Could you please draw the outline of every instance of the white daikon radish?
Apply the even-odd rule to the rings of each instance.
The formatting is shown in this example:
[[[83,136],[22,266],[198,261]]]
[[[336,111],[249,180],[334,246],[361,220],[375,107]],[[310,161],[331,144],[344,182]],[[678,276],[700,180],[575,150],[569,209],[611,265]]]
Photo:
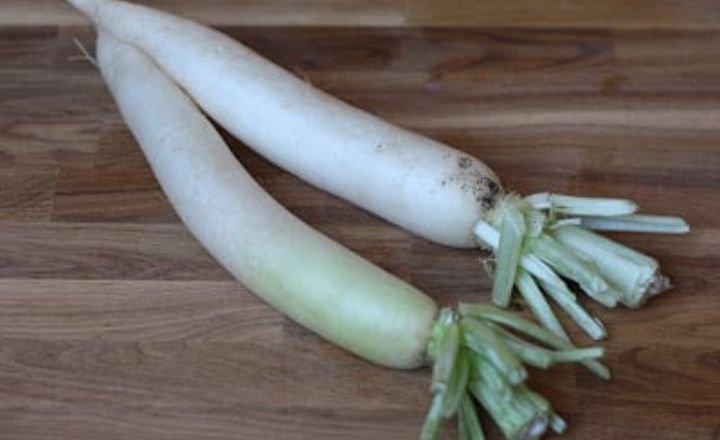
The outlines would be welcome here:
[[[98,39],[98,64],[127,124],[137,140],[166,195],[188,229],[225,268],[269,304],[311,330],[368,361],[394,368],[416,368],[430,363],[433,368],[433,403],[422,431],[422,438],[434,439],[442,419],[458,414],[458,422],[473,433],[481,433],[472,398],[485,408],[509,438],[536,438],[549,427],[560,432],[564,427],[564,421],[555,414],[547,401],[524,385],[527,374],[524,363],[544,369],[557,362],[581,362],[602,378],[610,377],[608,370],[595,359],[603,355],[602,348],[578,349],[549,332],[511,314],[486,306],[461,306],[457,312],[445,309],[439,314],[435,303],[426,295],[307,226],[270,197],[239,164],[216,131],[192,101],[145,54],[103,32]],[[545,347],[520,339],[520,335],[530,336]]]
[[[563,338],[567,336],[543,296],[535,294],[542,289],[592,337],[598,340],[606,335],[602,324],[581,307],[562,278],[574,281],[587,295],[609,308],[620,302],[634,308],[669,287],[668,279],[660,273],[657,261],[581,228],[677,233],[689,230],[680,218],[633,215],[638,207],[628,200],[579,198],[542,193],[523,198],[504,191],[494,173],[479,160],[451,147],[393,125],[325,94],[220,32],[151,8],[114,0],[69,0],[102,28],[147,53],[215,120],[252,148],[280,166],[314,184],[436,243],[458,247],[485,246],[495,251],[494,267],[493,301],[504,308],[509,305],[514,284],[543,324]],[[579,227],[565,228],[568,223]]]

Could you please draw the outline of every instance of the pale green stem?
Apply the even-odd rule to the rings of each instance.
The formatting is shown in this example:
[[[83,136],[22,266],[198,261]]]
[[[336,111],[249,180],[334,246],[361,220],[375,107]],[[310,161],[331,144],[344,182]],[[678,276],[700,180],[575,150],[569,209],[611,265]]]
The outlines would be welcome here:
[[[519,399],[515,397],[507,400],[499,400],[492,390],[482,386],[480,382],[471,382],[470,389],[475,398],[481,403],[498,425],[506,438],[513,439],[523,439],[530,438],[527,434],[528,431],[538,432],[542,426],[545,416],[529,408]]]
[[[552,235],[559,242],[586,258],[592,259],[603,277],[620,292],[622,303],[629,307],[636,307],[640,305],[648,298],[661,292],[669,287],[668,280],[659,273],[659,265],[656,260],[636,251],[604,237],[582,228],[573,226],[563,226],[552,231]]]
[[[448,308],[442,308],[439,313],[434,326],[432,327],[431,336],[428,345],[428,354],[431,359],[436,359],[438,356],[438,347],[446,329],[451,324],[456,321],[456,313],[452,310]]]
[[[552,332],[566,340],[570,340],[568,336],[540,290],[531,276],[522,269],[518,269],[516,284],[527,305],[543,326]]]
[[[497,337],[494,332],[479,320],[469,318],[460,320],[460,325],[463,331],[463,335],[467,344],[474,349],[480,349],[482,354],[500,371],[506,375],[508,381],[512,384],[519,384],[527,378],[527,372],[520,362],[503,340]]]
[[[435,440],[437,436],[442,418],[443,400],[443,394],[436,394],[433,399],[430,409],[426,417],[420,436],[421,440]]]
[[[540,368],[547,368],[551,366],[555,363],[564,362],[579,362],[601,358],[604,354],[604,349],[601,347],[579,348],[566,348],[551,350],[541,347],[518,337],[496,324],[488,323],[497,333],[503,337],[508,344],[523,361],[528,364]]]
[[[539,193],[524,198],[533,208],[542,210],[546,209],[561,214],[570,216],[581,215],[610,216],[629,215],[635,213],[638,208],[636,204],[630,200],[613,198],[601,198],[569,196],[547,193]]]
[[[546,283],[558,286],[558,287],[567,289],[567,285],[549,266],[536,256],[530,253],[523,255],[521,260],[522,266],[526,271],[534,276],[539,280],[541,280]]]
[[[454,369],[460,347],[460,331],[457,323],[451,322],[447,327],[443,334],[438,347],[438,353],[434,364],[431,390],[433,393],[442,392],[446,390]]]
[[[527,210],[523,213],[525,214],[526,228],[526,236],[531,238],[539,236],[545,228],[547,221],[547,215],[541,211],[533,210]]]
[[[547,330],[535,324],[522,319],[510,313],[490,306],[474,304],[460,304],[458,308],[459,313],[463,316],[469,316],[479,319],[483,319],[507,326],[514,330],[527,335],[551,347],[558,349],[572,349],[576,348],[572,344]],[[580,362],[598,376],[606,380],[610,378],[610,373],[606,366],[595,360],[588,360]]]
[[[553,229],[562,226],[571,225],[576,226],[580,226],[582,223],[581,219],[577,217],[572,217],[574,218],[565,218],[556,220],[548,225],[548,229]]]
[[[494,227],[488,223],[480,219],[475,225],[473,229],[474,234],[486,245],[496,251],[499,245],[500,235],[498,231]]]
[[[571,317],[575,323],[589,335],[592,339],[597,340],[603,339],[607,336],[605,328],[600,320],[596,317],[591,316],[577,301],[574,295],[566,289],[559,288],[553,285],[547,284],[541,282],[541,285],[546,293]]]
[[[549,236],[544,234],[539,237],[531,241],[530,246],[532,253],[553,267],[557,272],[566,277],[577,282],[587,294],[594,299],[607,307],[614,307],[618,299],[595,267],[587,262],[579,258],[570,250]]]
[[[523,363],[545,368],[556,362],[584,361],[602,355],[602,348],[578,349],[550,332],[513,314],[488,306],[462,304],[457,313],[447,309],[441,311],[431,332],[431,340],[428,345],[428,353],[433,361],[432,402],[421,433],[421,440],[436,440],[442,421],[456,415],[458,419],[458,432],[461,439],[483,440],[481,425],[469,393],[471,393],[497,424],[508,439],[527,440],[537,439],[550,427],[556,430],[564,427],[564,422],[556,416],[547,400],[524,385],[526,373]],[[505,325],[519,333],[529,333],[538,340],[546,340],[564,345],[557,351],[535,345],[501,326]]]
[[[485,386],[491,388],[499,400],[505,400],[511,398],[512,394],[512,386],[508,381],[506,376],[501,372],[490,362],[485,358],[481,356],[477,356],[472,363],[472,372],[470,376],[470,380],[479,380]]]
[[[516,337],[512,335],[509,336],[505,335],[505,341],[514,353],[525,363],[536,368],[545,369],[549,368],[554,362],[553,354],[548,350],[542,348]]]
[[[566,286],[562,279],[558,277],[550,267],[537,257],[531,254],[524,254],[520,261],[523,268],[528,272],[539,279],[549,283],[556,284],[560,286]],[[474,231],[477,237],[481,239],[485,244],[495,250],[498,248],[500,235],[493,226],[483,221],[479,221],[474,227]]]
[[[550,353],[554,362],[577,362],[601,358],[604,354],[604,349],[601,347],[592,347],[588,348],[568,350],[558,350]]]
[[[596,235],[584,228],[604,230],[620,230],[663,233],[684,233],[690,230],[683,218],[666,216],[636,215],[637,204],[627,199],[581,197],[544,193],[539,193],[523,198],[511,193],[500,199],[486,217],[475,225],[474,232],[479,240],[495,251],[499,268],[493,282],[493,301],[504,308],[510,303],[510,279],[517,281],[517,271],[512,271],[511,263],[516,263],[540,282],[541,287],[554,286],[554,293],[569,291],[566,284],[557,274],[574,281],[591,297],[606,307],[615,307],[618,301],[631,308],[640,306],[649,298],[671,287],[668,279],[661,274],[656,261],[633,250]],[[596,324],[578,304],[562,298],[558,301],[595,339],[605,336],[602,326]],[[558,329],[540,302],[530,300],[539,319],[559,334]],[[525,219],[523,248],[518,258],[517,245],[522,229],[518,222],[521,215]]]
[[[457,360],[455,364],[455,368],[449,382],[446,393],[443,408],[443,417],[448,418],[457,412],[459,406],[462,398],[464,396],[469,376],[470,368],[467,356],[464,350],[460,350],[457,356]]]
[[[689,232],[690,228],[683,218],[671,216],[641,215],[634,215],[611,217],[589,216],[580,217],[579,220],[581,225],[589,229],[605,231],[616,231],[677,234],[681,234]]]
[[[461,303],[458,307],[459,313],[464,317],[470,317],[481,320],[485,320],[503,325],[537,340],[551,346],[557,346],[561,348],[566,348],[570,343],[551,332],[537,325],[511,313],[491,306],[476,304],[471,304]]]
[[[523,245],[523,239],[525,232],[525,220],[521,211],[514,207],[508,207],[502,219],[500,234],[496,256],[497,263],[495,271],[492,289],[492,299],[495,304],[501,307],[507,307],[509,304]]]
[[[550,415],[552,409],[549,403],[545,398],[529,389],[525,389],[525,394],[528,399],[536,407],[538,411],[542,412],[542,413]]]
[[[469,394],[465,392],[460,403],[458,421],[459,425],[458,430],[460,435],[460,439],[475,440],[484,440],[485,438],[482,430],[482,426],[475,410],[475,407]]]
[[[564,419],[563,419],[558,415],[553,412],[551,415],[551,419],[550,426],[553,432],[557,434],[562,434],[567,428],[567,424]]]

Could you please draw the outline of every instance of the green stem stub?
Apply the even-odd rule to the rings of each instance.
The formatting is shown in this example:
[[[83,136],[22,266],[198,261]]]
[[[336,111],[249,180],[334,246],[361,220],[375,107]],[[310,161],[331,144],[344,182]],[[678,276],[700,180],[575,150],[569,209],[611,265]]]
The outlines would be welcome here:
[[[669,280],[660,273],[658,264],[654,259],[592,232],[592,229],[600,230],[669,233],[684,233],[689,231],[688,225],[681,218],[635,214],[638,208],[634,202],[622,199],[578,197],[546,193],[541,193],[522,198],[514,194],[508,194],[499,199],[486,218],[478,222],[474,231],[481,243],[494,250],[493,302],[502,308],[510,304],[511,292],[514,286],[520,291],[525,301],[541,323],[558,336],[567,337],[566,333],[538,289],[538,286],[590,336],[597,341],[606,335],[601,322],[586,311],[573,297],[563,279],[572,281],[589,297],[607,307],[615,307],[618,302],[630,308],[639,307],[650,298],[670,288]]]
[[[548,401],[528,388],[525,382],[527,375],[525,365],[547,368],[559,362],[581,362],[603,378],[609,377],[607,370],[597,359],[603,355],[602,347],[577,348],[567,340],[512,313],[489,306],[461,304],[457,312],[446,309],[442,310],[433,329],[428,354],[433,363],[433,378],[431,388],[433,399],[422,430],[421,439],[426,440],[436,439],[443,420],[457,416],[459,439],[484,439],[479,419],[475,411],[476,406],[482,407],[499,427],[507,439],[537,439],[549,429],[562,432],[566,424],[553,410]],[[527,336],[533,337],[534,341],[525,340]]]
[[[492,298],[494,303],[501,307],[508,307],[510,302],[511,294],[521,254],[525,232],[525,220],[522,212],[514,206],[509,206],[501,222],[500,229],[500,237],[497,252],[497,262],[492,289]]]

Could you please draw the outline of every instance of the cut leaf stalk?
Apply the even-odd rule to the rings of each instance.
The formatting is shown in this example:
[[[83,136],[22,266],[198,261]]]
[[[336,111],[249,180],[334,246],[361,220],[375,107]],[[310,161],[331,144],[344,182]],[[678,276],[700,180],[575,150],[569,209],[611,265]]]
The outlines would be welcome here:
[[[511,284],[516,286],[541,324],[559,336],[568,336],[538,289],[537,284],[560,305],[585,332],[596,340],[605,337],[605,330],[598,320],[590,316],[570,294],[568,287],[562,278],[573,281],[591,298],[606,307],[615,307],[619,302],[628,307],[639,307],[651,297],[661,293],[671,287],[668,279],[660,273],[656,260],[592,232],[587,228],[668,233],[684,233],[690,229],[681,218],[635,214],[638,205],[626,199],[591,198],[542,193],[522,198],[514,194],[505,194],[497,200],[492,210],[474,226],[473,231],[480,242],[494,251],[494,263],[493,300],[496,305],[506,307],[510,304]],[[520,225],[520,217],[524,218],[524,227]]]
[[[442,420],[457,416],[458,430],[460,439],[482,439],[483,435],[475,409],[474,400],[487,412],[508,439],[536,439],[548,429],[561,427],[557,417],[548,401],[527,387],[524,364],[546,368],[558,362],[588,361],[602,355],[602,348],[579,349],[560,337],[524,319],[491,306],[461,304],[456,312],[446,309],[441,311],[432,332],[432,340],[428,348],[434,369],[432,389],[433,399],[422,433],[422,440],[431,440],[437,437]],[[526,340],[521,336],[528,334],[548,346],[542,347]]]

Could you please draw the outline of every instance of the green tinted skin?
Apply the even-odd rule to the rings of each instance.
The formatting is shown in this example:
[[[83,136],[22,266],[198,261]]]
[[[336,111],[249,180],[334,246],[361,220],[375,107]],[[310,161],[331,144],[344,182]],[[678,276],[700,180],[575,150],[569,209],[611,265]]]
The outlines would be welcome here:
[[[308,226],[269,196],[237,161],[213,126],[190,99],[144,53],[102,32],[98,40],[98,60],[101,71],[117,102],[125,121],[137,139],[167,197],[186,226],[204,247],[230,272],[257,295],[294,320],[353,353],[378,364],[396,368],[415,368],[426,364],[426,347],[437,311],[435,304],[429,297]]]
[[[285,246],[268,255],[251,259],[252,268],[244,278],[244,282],[254,291],[259,292],[265,300],[297,322],[363,358],[378,364],[395,368],[416,368],[427,364],[426,347],[437,311],[434,302],[415,288],[328,240],[296,236]],[[304,249],[299,256],[293,249]]]

